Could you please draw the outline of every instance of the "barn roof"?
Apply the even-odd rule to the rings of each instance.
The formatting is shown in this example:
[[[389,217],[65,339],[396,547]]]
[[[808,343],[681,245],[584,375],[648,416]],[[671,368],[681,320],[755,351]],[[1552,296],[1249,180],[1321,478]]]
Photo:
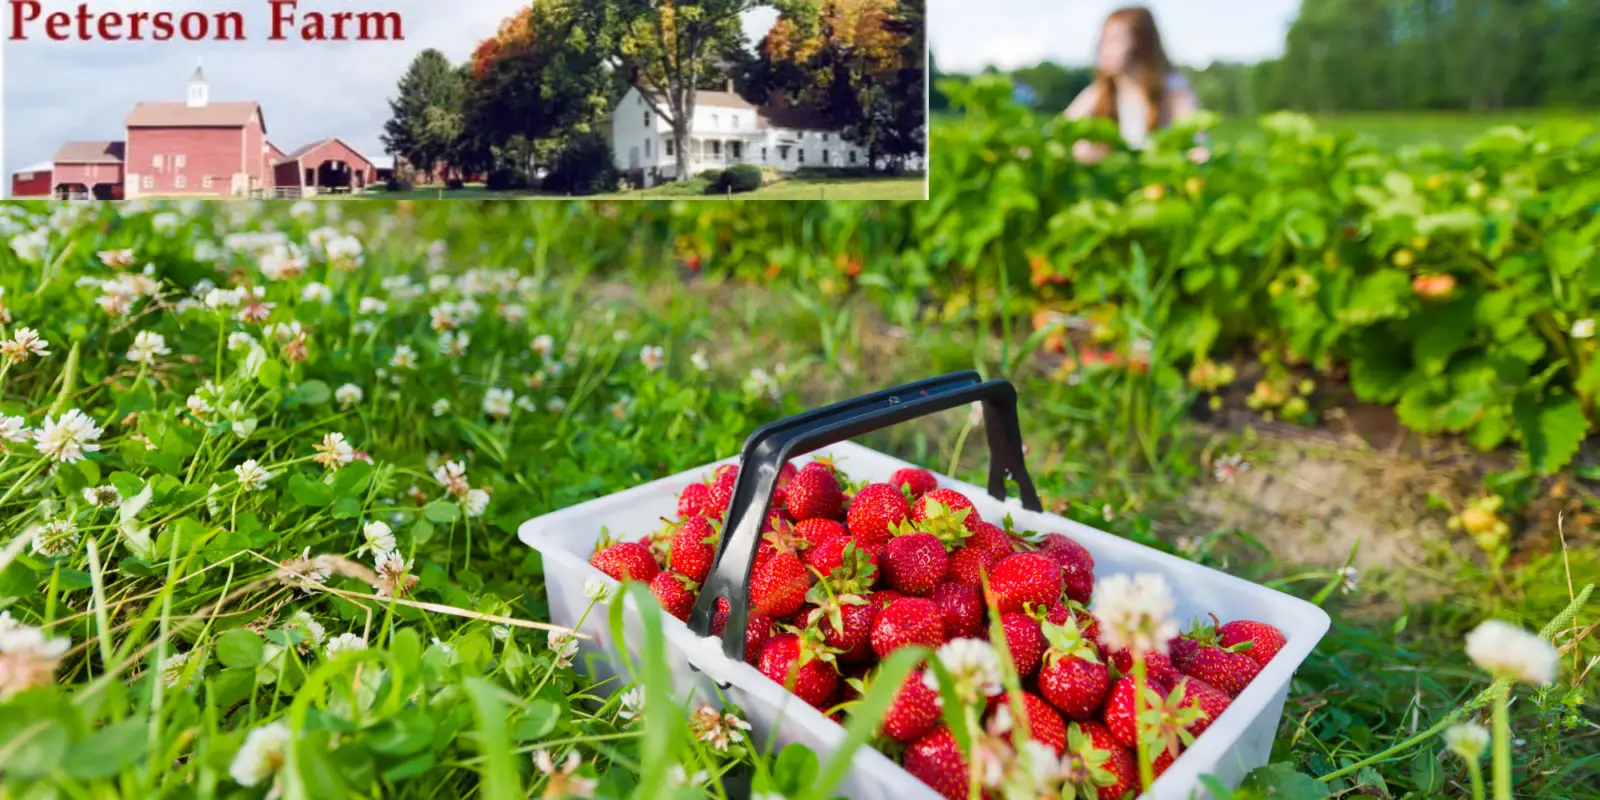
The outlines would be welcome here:
[[[713,107],[743,109],[754,109],[755,106],[736,93],[724,91],[698,90],[695,94],[695,107]],[[657,90],[641,88],[641,91],[648,95],[659,104],[665,105],[667,101],[665,94]]]
[[[224,128],[243,127],[247,125],[252,115],[260,112],[259,103],[253,102],[214,102],[203,106],[191,107],[181,102],[139,102],[124,122],[127,127],[220,127]],[[264,114],[261,122],[265,131]]]
[[[288,154],[276,163],[280,164],[301,159],[315,150],[329,144],[337,142],[371,166],[373,162],[355,148],[337,137],[329,137],[308,144]]]
[[[125,143],[120,141],[71,141],[62,145],[53,158],[53,163],[90,164],[120,164],[124,162],[125,150]]]
[[[53,162],[47,161],[33,164],[13,171],[13,174],[26,173],[49,172],[53,170]]]

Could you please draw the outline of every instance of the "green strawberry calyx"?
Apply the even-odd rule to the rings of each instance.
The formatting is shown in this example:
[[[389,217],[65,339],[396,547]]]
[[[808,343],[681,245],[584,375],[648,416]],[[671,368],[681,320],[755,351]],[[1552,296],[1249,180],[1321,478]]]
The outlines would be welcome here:
[[[1052,664],[1064,658],[1075,657],[1091,663],[1099,663],[1100,659],[1093,643],[1084,637],[1075,620],[1070,615],[1064,624],[1056,624],[1046,621],[1040,626],[1049,648],[1045,658]]]
[[[1083,800],[1098,800],[1097,787],[1113,786],[1118,778],[1106,765],[1112,756],[1111,752],[1095,747],[1092,738],[1075,722],[1069,726],[1065,755],[1062,761],[1063,776],[1067,785],[1076,787],[1076,795]]]

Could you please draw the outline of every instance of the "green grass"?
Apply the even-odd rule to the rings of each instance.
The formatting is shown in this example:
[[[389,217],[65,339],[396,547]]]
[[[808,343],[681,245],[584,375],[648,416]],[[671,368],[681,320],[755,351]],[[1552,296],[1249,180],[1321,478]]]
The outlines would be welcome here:
[[[891,178],[796,178],[765,187],[754,192],[735,195],[733,199],[768,200],[923,200],[926,195],[926,179],[922,177]],[[459,190],[448,190],[441,186],[420,187],[404,192],[375,191],[340,198],[372,201],[423,200],[556,199],[566,196],[534,191],[495,192],[486,189],[480,184],[470,184]],[[578,198],[588,200],[727,199],[720,195],[705,195],[705,181],[694,180],[683,184],[668,184],[650,189]]]
[[[1549,110],[1520,110],[1515,111],[1484,113],[1454,112],[1385,112],[1312,115],[1319,127],[1326,131],[1367,137],[1385,150],[1405,145],[1435,144],[1450,149],[1457,149],[1496,126],[1510,125],[1530,127],[1549,122],[1574,121],[1600,122],[1600,112]],[[1229,116],[1212,132],[1216,142],[1233,142],[1259,134],[1255,119]],[[961,115],[955,112],[935,113],[935,125],[959,122]],[[1040,119],[1052,117],[1054,113],[1040,111]]]
[[[1459,796],[1467,770],[1432,737],[1391,752],[1467,704],[1491,682],[1462,655],[1461,634],[1491,615],[1537,629],[1568,604],[1568,587],[1600,576],[1593,550],[1533,555],[1502,576],[1447,536],[1432,542],[1428,563],[1377,565],[1350,596],[1336,592],[1338,563],[1292,564],[1241,531],[1197,527],[1184,503],[1222,488],[1204,465],[1218,453],[1241,452],[1271,470],[1252,432],[1206,430],[1188,421],[1186,389],[1105,370],[1068,383],[1017,334],[955,320],[888,335],[879,309],[837,282],[682,282],[665,266],[685,231],[636,226],[637,237],[584,236],[570,224],[585,205],[431,204],[399,216],[375,205],[313,207],[205,205],[189,218],[164,201],[134,213],[119,206],[0,205],[17,234],[0,256],[0,286],[11,325],[37,328],[49,351],[0,361],[0,414],[36,428],[77,408],[104,429],[83,459],[61,464],[11,439],[0,457],[0,606],[11,619],[71,646],[28,677],[25,689],[0,699],[0,776],[16,797],[260,796],[277,786],[285,797],[528,797],[592,779],[596,798],[663,798],[677,766],[706,776],[678,797],[737,797],[736,785],[819,800],[846,763],[747,740],[719,752],[695,736],[686,699],[649,693],[642,722],[622,715],[626,689],[669,682],[657,624],[642,627],[636,668],[605,684],[588,679],[549,629],[541,560],[513,536],[523,520],[734,454],[754,427],[808,407],[920,377],[973,367],[1017,383],[1032,475],[1053,511],[1150,546],[1187,557],[1322,603],[1335,619],[1330,636],[1293,679],[1269,769],[1239,798],[1324,796],[1311,776],[1348,772],[1325,783],[1338,796]],[[1571,666],[1551,689],[1516,691],[1518,797],[1587,798],[1597,752],[1593,674],[1580,684]],[[987,464],[982,438],[963,410],[864,437],[865,444],[979,482]],[[159,297],[140,293],[121,311],[103,295],[123,284],[96,254],[126,249],[158,281]],[[210,290],[216,284],[260,287],[271,331]],[[1131,419],[1177,420],[1139,432],[1162,456],[1149,462],[1119,444]],[[271,242],[223,236],[271,230],[308,256],[298,275]],[[950,295],[900,290],[894,300],[916,321]],[[376,576],[370,525],[382,522],[397,553]],[[328,257],[339,231],[355,231],[362,261]],[[148,363],[129,360],[139,332],[164,337]],[[115,486],[121,509],[93,507],[83,489]],[[353,450],[317,462],[328,435],[341,434]],[[877,718],[851,719],[848,741],[868,741]],[[280,742],[276,760],[239,758],[264,740]],[[271,474],[260,486],[242,482],[247,459]],[[40,526],[71,519],[75,534],[51,539]],[[1578,666],[1596,650],[1592,635],[1565,660]],[[884,709],[889,678],[858,709]],[[359,653],[327,646],[337,638],[366,645]],[[1412,603],[1417,586],[1440,590]],[[465,473],[452,489],[449,462]]]

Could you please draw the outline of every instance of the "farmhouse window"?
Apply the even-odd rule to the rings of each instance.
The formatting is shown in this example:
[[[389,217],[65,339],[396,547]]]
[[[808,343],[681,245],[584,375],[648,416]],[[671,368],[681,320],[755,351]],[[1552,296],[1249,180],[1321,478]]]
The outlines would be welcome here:
[[[719,125],[719,115],[715,114],[710,114],[710,127],[713,129],[717,129]]]
[[[154,181],[153,180],[153,176],[149,175],[145,175],[142,179],[142,184],[143,188],[148,189],[153,188]]]
[[[648,129],[651,125],[651,113],[648,109],[644,113],[644,126]]]
[[[768,160],[769,148],[764,145],[761,150],[761,158],[764,163]]]
[[[176,189],[182,189],[186,188],[186,180],[184,176],[180,175],[176,176],[174,184]]]
[[[675,141],[670,138],[665,140],[665,154],[669,157],[675,157]]]
[[[730,152],[732,157],[736,160],[741,160],[743,157],[742,146],[742,142],[736,141],[730,143]]]
[[[651,157],[652,153],[651,152],[651,140],[646,139],[644,143],[644,154],[647,159]]]
[[[159,153],[152,156],[152,166],[156,169],[162,169],[163,165],[163,156]]]
[[[849,153],[849,163],[853,165],[857,163],[857,154],[853,149]]]
[[[823,165],[831,165],[831,151],[825,150],[822,153]]]
[[[823,143],[827,143],[829,140],[829,133],[822,133],[821,139]]]
[[[805,155],[805,151],[803,147],[798,149],[798,163],[804,164],[806,160]]]
[[[186,166],[186,154],[179,154],[174,157],[174,166],[181,169]]]
[[[202,177],[202,188],[208,189],[212,188],[212,177],[208,175]]]
[[[779,147],[780,153],[780,160],[787,161],[789,157],[789,146],[784,145]]]
[[[740,119],[739,115],[735,114],[731,118],[731,125],[732,129],[737,130],[740,128]]]

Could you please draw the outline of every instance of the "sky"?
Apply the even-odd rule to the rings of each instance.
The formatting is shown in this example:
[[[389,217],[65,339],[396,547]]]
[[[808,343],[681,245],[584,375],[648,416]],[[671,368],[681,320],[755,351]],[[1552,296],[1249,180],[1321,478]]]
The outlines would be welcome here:
[[[84,0],[92,10],[241,10],[248,21],[246,42],[193,44],[176,42],[108,43],[4,42],[4,152],[0,154],[5,173],[49,159],[64,140],[121,138],[123,119],[138,100],[182,101],[197,59],[203,61],[214,101],[256,100],[262,104],[270,139],[287,151],[335,135],[370,156],[383,154],[379,137],[397,81],[416,52],[433,46],[459,62],[527,0],[301,0],[300,10],[398,10],[404,18],[406,41],[327,44],[265,41],[270,15],[266,0]],[[1048,58],[1072,65],[1089,62],[1102,18],[1120,3],[1113,0],[928,0],[929,41],[942,69],[958,71],[1025,66]],[[1181,64],[1203,65],[1215,59],[1252,60],[1277,55],[1300,0],[1146,0],[1157,16],[1170,54]],[[776,14],[759,10],[746,16],[745,29],[754,41],[764,34]],[[75,9],[80,0],[42,0],[46,11]],[[10,13],[3,23],[9,34]]]
[[[73,140],[119,140],[125,138],[122,122],[138,101],[183,101],[198,59],[203,63],[213,101],[258,101],[262,106],[269,139],[287,152],[327,137],[339,137],[370,158],[384,154],[379,138],[399,79],[416,53],[432,46],[455,62],[465,62],[478,42],[494,33],[501,21],[526,4],[527,0],[301,0],[299,10],[393,10],[403,14],[404,42],[303,43],[266,41],[271,15],[266,0],[84,0],[94,11],[175,10],[242,11],[247,22],[245,41],[224,43],[7,41],[3,44],[4,130],[3,174],[50,159],[62,142]],[[777,15],[757,10],[745,17],[746,34],[763,37]],[[43,0],[45,10],[74,10],[80,0]],[[10,38],[10,10],[6,10],[2,33]]]
[[[1132,0],[928,0],[929,43],[941,71],[974,72],[989,66],[1006,69],[1030,66],[1049,59],[1065,65],[1087,65],[1091,62],[1102,22],[1110,12]],[[1299,8],[1300,0],[1143,0],[1155,15],[1168,54],[1180,65],[1202,67],[1214,61],[1254,61],[1281,55],[1285,35]]]

